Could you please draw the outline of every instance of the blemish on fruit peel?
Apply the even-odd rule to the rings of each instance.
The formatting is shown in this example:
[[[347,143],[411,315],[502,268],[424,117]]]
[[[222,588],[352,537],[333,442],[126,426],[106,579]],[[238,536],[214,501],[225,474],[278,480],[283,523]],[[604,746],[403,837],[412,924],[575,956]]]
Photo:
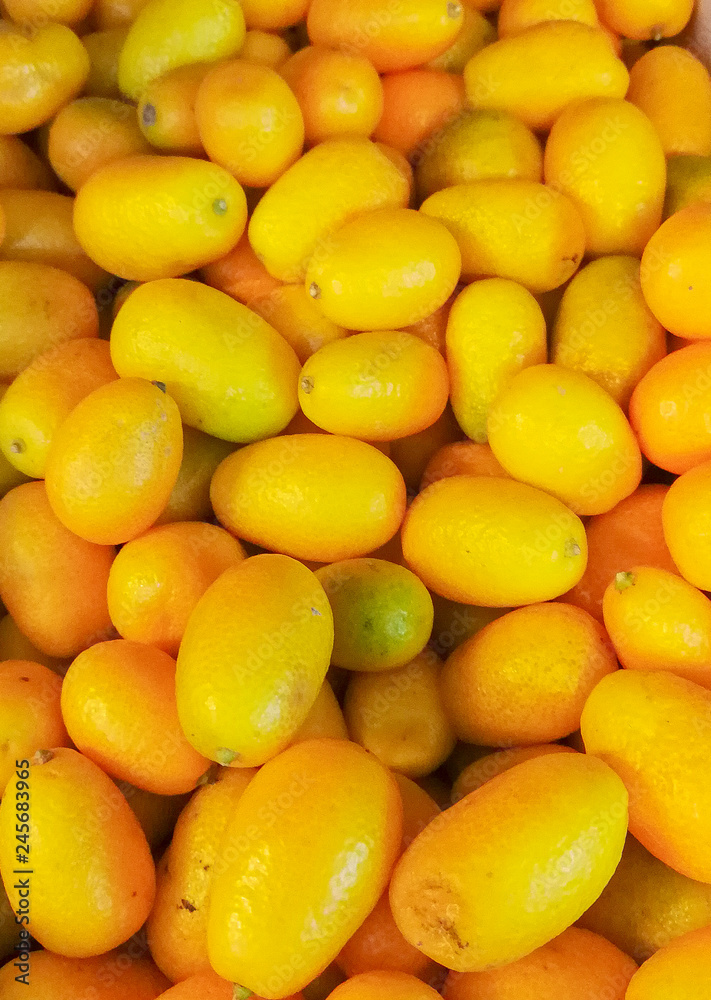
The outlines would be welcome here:
[[[635,574],[631,572],[618,572],[615,577],[615,587],[618,592],[622,592],[635,584],[636,580]]]
[[[579,544],[573,539],[568,539],[565,543],[564,550],[566,557],[576,557],[580,555],[581,550]]]

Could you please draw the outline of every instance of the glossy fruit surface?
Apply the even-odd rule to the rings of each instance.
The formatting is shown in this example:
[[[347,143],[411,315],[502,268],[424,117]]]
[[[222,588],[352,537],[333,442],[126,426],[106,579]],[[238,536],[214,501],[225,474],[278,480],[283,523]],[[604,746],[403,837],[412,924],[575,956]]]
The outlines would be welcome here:
[[[701,776],[711,740],[709,721],[711,709],[711,691],[670,673],[621,670],[603,679],[591,694],[582,715],[581,730],[587,753],[600,757],[620,775],[630,794],[630,832],[658,858],[682,874],[699,881],[711,882],[711,871],[703,833],[711,803]]]
[[[586,229],[586,246],[588,254],[640,254],[661,222],[666,180],[665,152],[656,130],[645,114],[628,101],[612,97],[595,97],[566,108],[557,119],[546,143],[544,169],[545,183],[569,196],[580,213]]]
[[[250,244],[271,275],[287,282],[303,282],[310,258],[339,227],[360,213],[383,207],[405,207],[409,200],[409,182],[387,152],[365,139],[333,139],[319,144],[304,155],[275,182],[260,200],[250,220],[248,231]]]
[[[426,981],[436,969],[435,963],[405,940],[394,921],[387,891],[337,956],[336,962],[349,978],[368,972],[396,971],[413,975]]]
[[[400,669],[375,673],[356,673],[350,679],[344,700],[344,713],[351,738],[371,752],[388,768],[415,778],[430,774],[444,762],[454,748],[455,736],[440,693],[441,661],[428,649]]]
[[[247,25],[250,29],[255,28],[269,31],[283,28],[296,24],[303,19],[307,11],[308,5],[307,0],[243,0],[242,5]]]
[[[201,275],[205,283],[227,294],[251,308],[259,301],[275,289],[282,287],[282,282],[271,276],[250,245],[247,232],[245,232],[235,246],[223,257],[201,268]]]
[[[20,887],[13,888],[16,878],[12,871],[16,864],[16,794],[24,784],[30,784],[29,841],[32,860],[32,884],[31,933],[47,949],[75,958],[101,955],[120,944],[138,931],[150,911],[155,891],[155,872],[148,845],[135,817],[120,791],[99,767],[73,749],[60,748],[44,752],[33,759],[27,780],[15,777],[0,805],[0,869],[15,910],[20,904]]]
[[[77,238],[90,257],[108,270],[124,278],[141,281],[179,276],[222,256],[236,243],[244,229],[247,215],[245,196],[238,182],[220,166],[199,159],[145,155],[124,158],[97,170],[80,189],[75,205],[74,222]]]
[[[154,959],[163,972],[173,981],[181,981],[193,976],[211,972],[207,952],[207,927],[208,897],[215,875],[225,864],[219,845],[229,818],[256,770],[232,769],[221,775],[221,779],[199,788],[181,813],[176,823],[171,842],[157,868],[156,900],[147,923],[148,942]]]
[[[711,984],[711,964],[709,960],[709,943],[711,936],[708,926],[691,932],[672,942],[647,961],[631,981],[626,996],[626,1000],[689,1000],[698,995],[698,989],[707,990]]]
[[[572,20],[594,27],[599,25],[594,0],[573,0],[569,3],[563,0],[551,3],[546,0],[504,0],[501,6],[497,23],[499,38],[517,34],[537,24],[557,20]]]
[[[22,484],[11,491],[0,502],[0,596],[21,631],[46,654],[56,657],[74,656],[84,648],[107,637],[111,626],[106,599],[106,589],[110,567],[115,554],[113,546],[94,544],[76,536],[58,520],[50,505],[43,482]]]
[[[175,661],[162,650],[120,639],[95,645],[81,653],[69,667],[62,686],[62,712],[74,744],[87,756],[113,777],[127,781],[140,788],[164,795],[173,795],[191,791],[210,763],[189,745],[179,725],[175,700]]]
[[[165,506],[177,477],[182,455],[182,427],[177,406],[165,390],[145,380],[128,378],[115,380],[93,391],[78,404],[55,433],[46,468],[47,495],[53,510],[62,523],[81,537],[102,545],[122,543],[142,533],[153,523]]]
[[[552,492],[578,514],[598,514],[609,510],[635,490],[641,480],[642,460],[636,438],[623,412],[603,389],[584,374],[551,364],[530,367],[515,375],[497,399],[488,417],[488,437],[494,455],[510,475],[537,488]]]
[[[383,111],[373,135],[375,139],[397,150],[416,161],[432,140],[436,143],[438,134],[450,121],[457,118],[464,110],[466,103],[464,83],[460,74],[444,72],[429,68],[420,68],[385,75],[382,82],[383,92]]]
[[[618,777],[601,762],[580,754],[557,754],[528,761],[498,776],[443,813],[412,843],[396,867],[389,893],[395,919],[405,937],[434,959],[459,972],[478,971],[515,961],[562,933],[599,895],[618,863],[623,846],[627,819],[627,792]]]
[[[111,356],[119,375],[161,381],[176,402],[185,424],[228,441],[243,443],[270,436],[284,429],[297,410],[296,386],[299,364],[291,347],[259,316],[223,293],[196,282],[179,278],[149,283],[135,290],[119,312],[111,332]]]
[[[200,62],[215,62],[235,54],[243,43],[245,34],[245,22],[240,4],[233,0],[178,0],[148,0],[133,21],[119,59],[119,84],[122,92],[131,99],[136,100],[146,85],[156,78],[179,66]]]
[[[684,578],[700,589],[707,590],[711,581],[711,511],[707,500],[709,485],[711,481],[711,462],[706,462],[681,475],[672,485],[664,501],[662,513],[664,536],[672,558]]]
[[[567,736],[579,727],[581,714],[588,696],[600,679],[618,668],[614,652],[601,626],[582,610],[558,603],[534,605],[509,612],[491,623],[458,647],[447,660],[442,677],[442,692],[445,708],[459,739],[478,745],[499,746],[516,746],[549,742]]]
[[[404,567],[381,559],[359,558],[334,562],[317,570],[315,574],[325,590],[334,615],[334,640],[332,663],[356,671],[374,671],[394,669],[410,662],[425,646],[432,628],[432,601],[425,587],[413,573]]]
[[[174,985],[159,997],[167,1000],[232,1000],[236,986],[218,976],[214,972],[211,971],[193,976]]]
[[[0,682],[4,691],[0,711],[0,795],[4,792],[6,785],[15,778],[16,762],[31,758],[39,750],[47,747],[66,746],[69,742],[59,702],[62,685],[61,678],[46,666],[26,660],[4,660],[0,665]]]
[[[496,277],[517,281],[535,294],[559,287],[574,274],[583,256],[585,241],[583,222],[576,208],[567,197],[541,184],[520,179],[487,179],[448,187],[430,196],[422,205],[421,211],[443,222],[456,238],[462,255],[462,273],[465,278]]]
[[[305,276],[306,288],[328,318],[347,329],[360,330],[398,329],[426,318],[448,299],[460,278],[461,258],[457,242],[442,222],[410,209],[382,209],[360,215],[335,232],[327,247],[311,261]]]
[[[677,474],[683,473],[711,458],[711,436],[707,424],[707,416],[711,402],[711,345],[704,342],[686,346],[664,357],[648,371],[635,388],[630,404],[630,418],[644,453],[654,464]]]
[[[477,52],[496,38],[496,32],[491,22],[472,4],[463,4],[463,22],[459,33],[453,43],[440,55],[428,61],[426,65],[430,68],[441,70],[452,73],[461,73],[469,59]]]
[[[0,403],[0,447],[7,458],[17,468],[29,476],[40,478],[44,475],[48,456],[56,430],[78,402],[95,389],[117,378],[116,373],[111,363],[109,347],[106,341],[93,338],[83,338],[62,344],[35,358],[13,382]]]
[[[0,37],[0,62],[6,82],[0,100],[0,134],[24,133],[48,121],[65,104],[79,93],[89,73],[89,57],[85,48],[71,29],[61,24],[45,23],[33,32],[24,32],[20,26],[5,24]]]
[[[414,976],[404,972],[379,970],[355,975],[337,987],[330,995],[335,1000],[374,1000],[385,995],[401,1000],[434,1000],[438,994],[433,988]]]
[[[635,104],[650,118],[658,133],[667,156],[688,155],[708,156],[711,152],[711,80],[705,66],[693,53],[679,46],[665,45],[651,50],[643,55],[631,69],[628,100]]]
[[[244,44],[239,54],[241,59],[275,69],[280,69],[292,54],[292,50],[285,38],[275,32],[269,32],[258,29],[253,29],[246,32]]]
[[[108,279],[107,273],[87,255],[77,238],[73,225],[74,198],[51,190],[18,190],[8,188],[0,191],[0,207],[4,213],[6,224],[5,237],[2,244],[2,255],[5,260],[25,261],[29,263],[48,265],[67,272],[94,291],[103,286]]]
[[[563,294],[553,330],[551,359],[555,364],[584,373],[604,388],[622,408],[626,410],[634,389],[649,369],[666,355],[666,339],[664,329],[649,309],[642,294],[639,261],[632,256],[615,255],[602,257],[584,267],[575,275]]]
[[[657,40],[678,34],[688,22],[693,9],[693,0],[636,0],[600,0],[598,7],[600,17],[610,28],[629,38]]]
[[[302,412],[318,426],[331,433],[347,435],[369,441],[388,441],[417,433],[434,424],[442,414],[447,404],[449,381],[445,362],[437,350],[414,335],[406,332],[375,331],[359,333],[324,346],[306,361],[299,377],[299,399]]]
[[[197,522],[184,522],[155,527],[123,546],[112,566],[108,586],[109,610],[114,624],[122,638],[158,647],[175,657],[190,614],[207,587],[225,570],[243,560],[245,555],[238,541],[218,526]]]
[[[39,356],[65,342],[86,338],[95,338],[98,332],[98,320],[96,306],[88,289],[71,274],[41,263],[3,260],[0,265],[0,376],[9,382]]]
[[[708,266],[709,233],[711,229],[711,205],[696,202],[681,210],[666,220],[649,241],[643,253],[641,277],[643,293],[651,310],[666,329],[681,337],[691,339],[708,339],[711,335],[711,327],[707,318],[707,311],[711,298],[711,283]]]
[[[496,459],[488,444],[480,444],[473,441],[466,440],[445,445],[436,452],[428,462],[421,481],[420,488],[422,490],[441,479],[459,475],[506,477],[507,473]]]
[[[653,856],[632,836],[628,835],[620,864],[599,898],[583,916],[577,924],[602,935],[641,964],[658,950],[689,931],[711,924],[711,885],[695,881],[675,871]]]
[[[372,63],[361,54],[342,52],[320,46],[308,46],[288,58],[279,68],[279,72],[296,96],[303,116],[306,140],[313,143],[340,136],[370,136],[379,122],[383,108],[383,85]]]
[[[464,603],[495,607],[534,603],[558,596],[580,579],[585,568],[587,551],[584,527],[574,513],[555,498],[522,483],[491,477],[457,476],[431,484],[412,504],[402,530],[403,551],[406,561],[428,587],[444,597]]]
[[[604,592],[617,573],[630,566],[641,565],[677,572],[666,543],[662,523],[662,507],[669,488],[661,484],[645,484],[611,510],[603,514],[594,516],[587,522],[588,562],[583,578],[563,597],[566,601],[584,609],[599,621],[603,621],[602,606]]]
[[[517,178],[537,182],[542,179],[542,153],[539,142],[531,131],[513,115],[503,111],[487,109],[466,109],[440,129],[436,142],[425,144],[416,164],[416,176],[418,192],[423,199],[443,188],[487,178]]]
[[[348,732],[342,710],[328,678],[323,683],[315,700],[304,721],[292,738],[290,745],[312,739],[332,739],[349,740]]]
[[[549,743],[547,744],[535,744],[530,746],[516,747],[486,753],[465,766],[453,783],[451,798],[453,805],[495,777],[528,760],[551,754],[576,752],[572,748],[560,743]]]
[[[74,192],[98,169],[106,164],[125,157],[149,152],[150,148],[140,131],[133,108],[124,102],[105,97],[83,97],[64,106],[55,117],[49,129],[48,140],[48,157],[57,176]]]
[[[5,4],[6,12],[14,22],[27,26],[41,26],[49,21],[69,25],[81,22],[87,15],[92,5],[91,0],[59,0],[53,6],[49,15],[43,0],[10,0]]]
[[[562,111],[573,102],[596,96],[623,98],[628,88],[629,75],[623,63],[617,58],[604,34],[586,24],[565,20],[539,24],[516,36],[504,38],[484,48],[471,59],[465,68],[464,76],[469,100],[474,107],[499,109],[513,113],[532,129],[546,130],[551,127]],[[537,87],[530,87],[530,79],[536,79]]]
[[[47,951],[34,951],[30,960],[32,990],[36,1000],[74,1000],[86,992],[97,1000],[124,1000],[128,993],[132,1000],[154,1000],[170,985],[148,956],[144,955],[139,942],[133,939],[125,947],[91,958],[69,958]],[[0,970],[0,985],[7,1000],[18,1000],[25,995],[26,985],[14,978],[18,971],[11,962]]]
[[[211,68],[208,64],[197,63],[179,67],[152,80],[141,94],[137,108],[139,126],[144,136],[152,146],[164,151],[187,156],[200,156],[204,152],[195,113],[195,103],[200,85]]]
[[[254,298],[250,289],[245,288],[245,296],[250,307],[278,331],[294,350],[302,365],[321,348],[348,335],[348,331],[326,317],[319,307],[318,303],[303,284],[281,284],[264,272],[269,286],[264,296],[258,297],[260,289],[256,287],[260,279],[254,276]],[[248,278],[244,285],[253,283]]]
[[[274,69],[239,59],[222,63],[210,70],[201,83],[195,100],[195,114],[201,141],[210,159],[227,169],[240,183],[254,187],[268,187],[301,155],[304,138],[304,124],[298,101],[289,86]]]
[[[306,717],[325,678],[333,642],[332,616],[326,595],[313,573],[295,560],[280,554],[257,555],[225,571],[204,593],[188,621],[178,656],[177,687],[178,710],[182,726],[191,744],[211,760],[240,767],[262,764],[285,747]],[[234,619],[229,610],[241,606],[243,615]]]
[[[222,845],[229,862],[213,883],[208,924],[208,948],[211,964],[220,975],[245,985],[270,999],[286,996],[310,982],[336,955],[369,913],[384,890],[400,844],[402,807],[394,779],[375,759],[360,748],[344,741],[318,740],[298,744],[265,765],[251,781],[231,817]],[[283,929],[277,941],[271,930],[277,912]],[[315,814],[323,818],[316,826],[312,821]],[[248,835],[256,827],[256,836]]]
[[[516,962],[499,969],[462,974],[450,973],[445,984],[445,995],[451,1000],[537,1000],[544,996],[583,1000],[592,994],[608,997],[612,1000],[624,1000],[626,988],[637,967],[635,962],[603,937],[577,927],[570,927],[556,938]]]
[[[298,558],[327,562],[364,555],[389,541],[399,528],[405,512],[405,484],[394,463],[371,445],[347,437],[315,434],[292,434],[255,443],[229,456],[218,468],[212,480],[211,497],[216,515],[222,524],[239,537]],[[347,515],[341,502],[346,494],[349,498]]]
[[[5,614],[0,620],[0,661],[20,659],[27,660],[47,667],[59,676],[63,676],[69,664],[65,659],[50,656],[41,651],[25,636],[21,633],[16,623],[10,614]]]
[[[447,323],[446,341],[447,361],[451,382],[451,401],[458,423],[470,439],[481,444],[487,441],[487,419],[494,400],[515,374],[526,366],[544,363],[547,359],[546,324],[540,308],[532,294],[515,282],[499,278],[493,278],[471,283],[455,298]],[[481,337],[481,329],[487,329],[487,337]]]
[[[622,665],[628,669],[647,670],[665,670],[704,686],[711,686],[711,603],[706,596],[675,573],[652,567],[638,566],[618,573],[605,592],[603,607],[605,625]]]
[[[462,26],[463,12],[461,4],[449,4],[444,0],[419,0],[408,9],[391,9],[381,0],[313,0],[308,11],[307,26],[312,43],[338,48],[356,43],[362,54],[369,58],[379,72],[406,69],[416,66],[442,53],[455,39]],[[379,26],[374,32],[373,23]]]

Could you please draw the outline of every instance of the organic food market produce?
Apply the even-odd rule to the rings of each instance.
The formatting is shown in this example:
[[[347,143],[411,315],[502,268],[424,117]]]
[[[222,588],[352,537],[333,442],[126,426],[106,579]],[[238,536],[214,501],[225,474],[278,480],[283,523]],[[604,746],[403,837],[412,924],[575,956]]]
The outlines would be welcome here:
[[[0,0],[0,1000],[711,1000],[711,0]]]

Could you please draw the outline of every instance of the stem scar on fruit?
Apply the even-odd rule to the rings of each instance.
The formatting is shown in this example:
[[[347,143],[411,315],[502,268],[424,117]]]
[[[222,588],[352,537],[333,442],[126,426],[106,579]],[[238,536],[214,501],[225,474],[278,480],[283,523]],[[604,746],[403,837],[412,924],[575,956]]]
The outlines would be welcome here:
[[[216,751],[217,762],[224,766],[228,766],[239,758],[240,754],[228,748],[222,747]]]
[[[212,206],[213,210],[216,214],[221,215],[226,214],[228,206],[226,200],[223,198],[218,198],[213,201]]]
[[[157,120],[157,112],[155,107],[153,104],[147,103],[142,110],[142,121],[145,127],[149,127],[155,125]]]
[[[316,282],[312,282],[309,287],[309,293],[313,299],[318,299],[321,297],[321,290],[319,286]]]
[[[636,580],[635,574],[631,572],[626,572],[618,572],[615,577],[615,587],[617,591],[621,593],[626,589],[635,584]]]
[[[303,376],[300,381],[300,387],[304,393],[309,394],[313,390],[314,386],[314,381],[312,377],[308,376]]]

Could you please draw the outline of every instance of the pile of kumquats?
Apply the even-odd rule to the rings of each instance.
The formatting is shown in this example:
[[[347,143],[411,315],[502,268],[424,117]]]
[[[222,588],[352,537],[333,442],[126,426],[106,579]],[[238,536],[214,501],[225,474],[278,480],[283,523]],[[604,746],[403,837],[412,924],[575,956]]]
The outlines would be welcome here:
[[[711,993],[711,396],[711,31],[711,4],[661,0],[1,0],[0,56],[0,875],[0,1000],[476,1000],[709,1000]]]

